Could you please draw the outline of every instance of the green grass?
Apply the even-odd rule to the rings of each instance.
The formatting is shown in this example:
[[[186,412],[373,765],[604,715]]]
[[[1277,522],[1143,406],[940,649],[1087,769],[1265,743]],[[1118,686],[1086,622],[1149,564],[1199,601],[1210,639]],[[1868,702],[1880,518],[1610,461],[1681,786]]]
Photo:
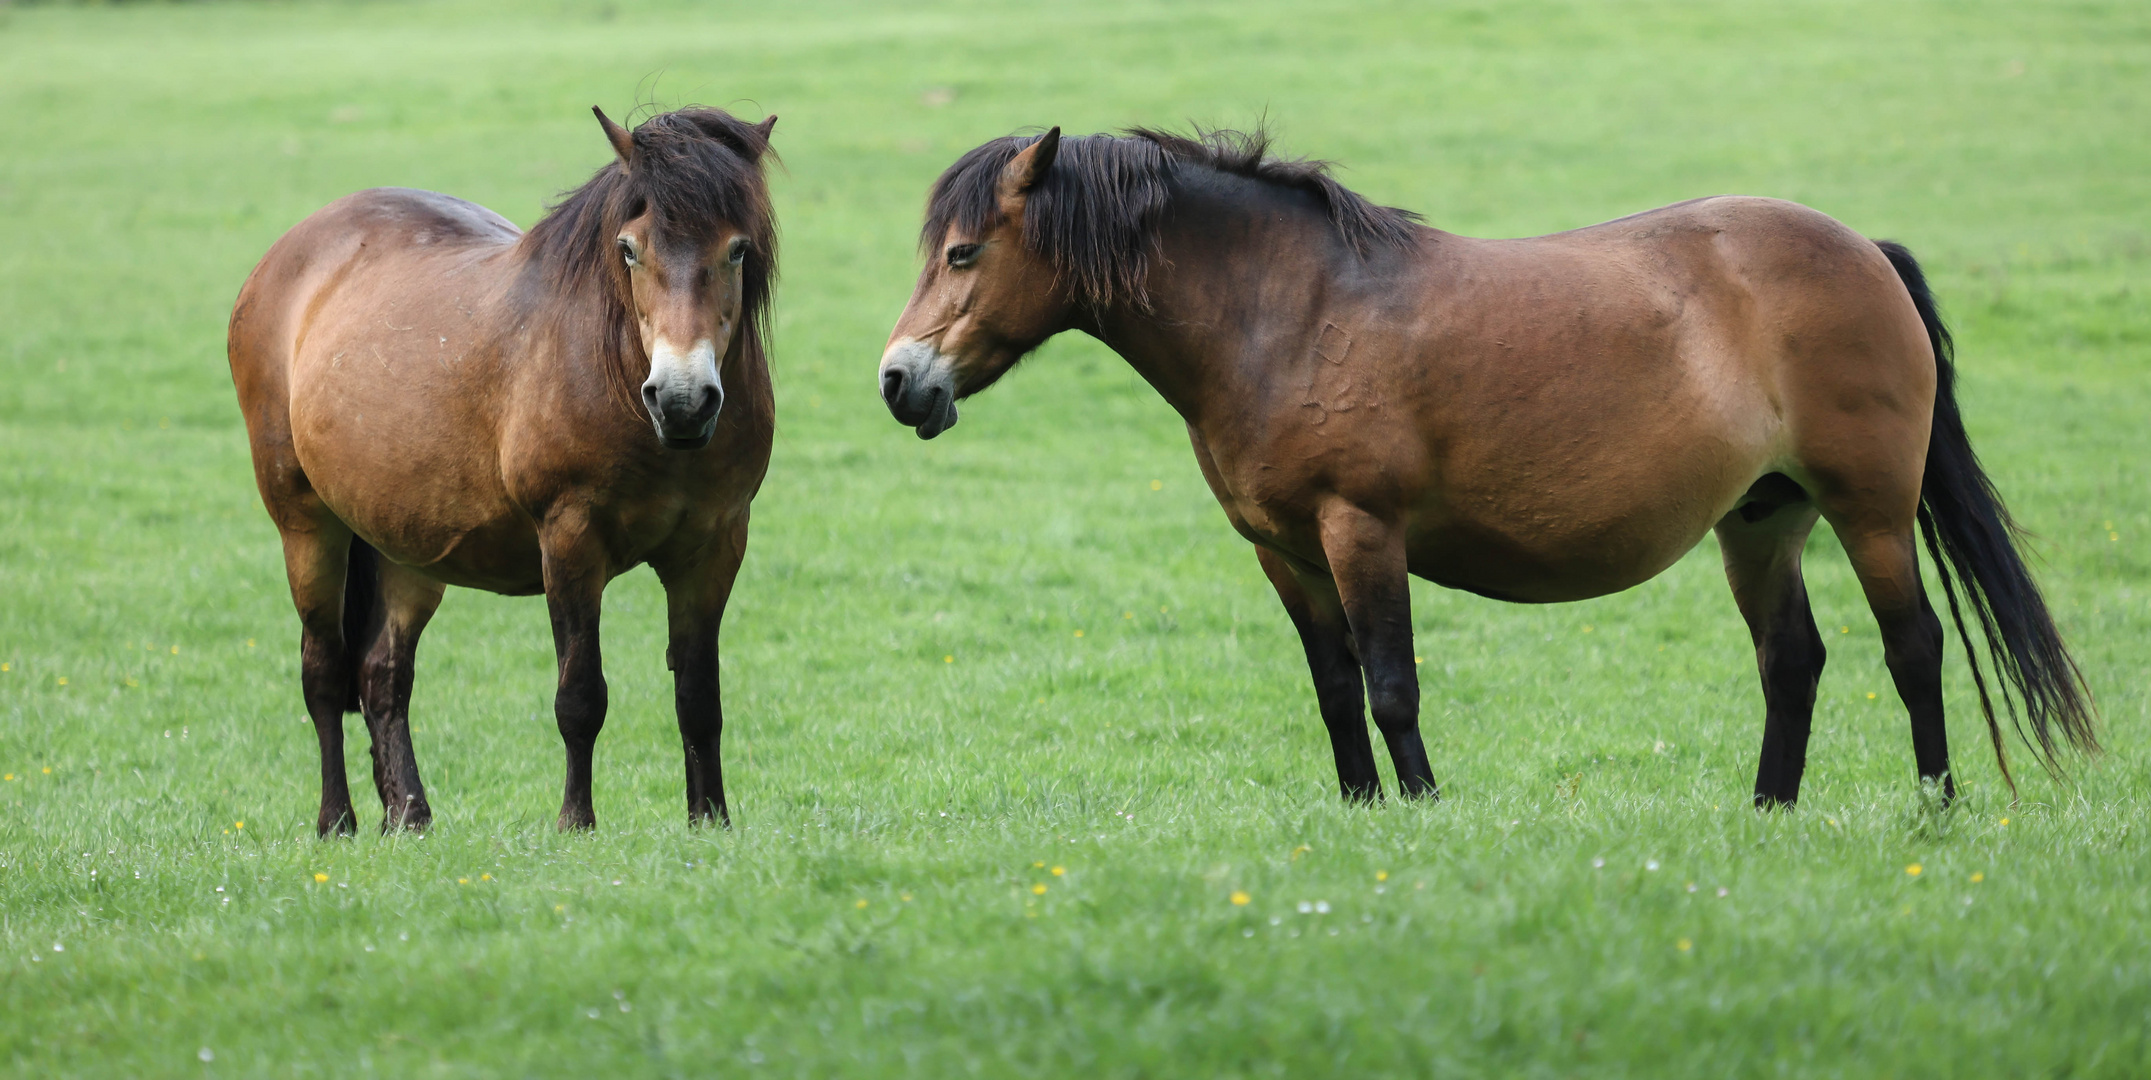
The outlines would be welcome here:
[[[2151,626],[2151,213],[2151,9],[2139,4],[1103,4],[643,7],[555,0],[513,8],[443,2],[0,9],[0,771],[0,1070],[20,1075],[2140,1076],[2151,1070],[2151,715],[2142,678]],[[925,186],[963,148],[1022,126],[1251,121],[1266,113],[1291,150],[1345,161],[1349,184],[1461,233],[1550,232],[1709,192],[1796,198],[1920,253],[1958,330],[1964,399],[1977,446],[2039,545],[2049,593],[2103,706],[2110,754],[2065,786],[2034,775],[2009,807],[1951,641],[1952,744],[1968,796],[1947,813],[1923,803],[1873,628],[1832,538],[1816,537],[1808,578],[1832,648],[1802,808],[1766,817],[1745,808],[1762,712],[1750,653],[1709,543],[1648,586],[1591,603],[1530,609],[1417,587],[1425,726],[1444,802],[1343,807],[1291,628],[1198,480],[1176,418],[1121,362],[1085,338],[1057,340],[926,445],[881,410],[872,371],[915,269],[912,240]],[[422,648],[413,729],[438,824],[425,838],[312,839],[317,778],[275,534],[259,507],[222,353],[227,305],[255,258],[293,221],[351,189],[397,183],[472,197],[525,224],[608,155],[587,106],[623,113],[639,99],[777,111],[786,263],[777,305],[780,436],[725,640],[731,832],[686,829],[654,579],[637,571],[607,594],[612,720],[599,748],[596,834],[555,835],[560,762],[543,603],[455,592]],[[371,791],[354,722],[353,790]]]

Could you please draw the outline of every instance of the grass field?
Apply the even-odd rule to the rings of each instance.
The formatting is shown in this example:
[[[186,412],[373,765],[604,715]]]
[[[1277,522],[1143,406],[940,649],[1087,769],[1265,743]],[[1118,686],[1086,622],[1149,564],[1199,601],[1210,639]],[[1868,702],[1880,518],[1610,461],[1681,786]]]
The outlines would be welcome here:
[[[449,2],[0,8],[0,996],[0,1071],[15,1075],[1548,1076],[2141,1076],[2151,1073],[2151,712],[2142,675],[2151,638],[2151,144],[2151,7],[2130,3],[1422,4],[637,5],[547,0],[513,8]],[[1177,418],[1115,357],[1087,339],[1057,339],[930,445],[890,421],[874,393],[874,363],[914,275],[913,233],[926,184],[963,148],[1019,127],[1252,122],[1265,115],[1293,151],[1344,161],[1348,184],[1460,233],[1537,234],[1718,191],[1791,197],[1919,252],[1955,325],[1972,436],[2043,556],[2044,582],[2103,708],[2110,754],[2058,784],[2029,769],[2020,805],[2001,788],[1954,635],[1948,679],[1961,802],[1944,812],[1923,802],[1875,633],[1832,537],[1815,537],[1808,578],[1832,648],[1800,810],[1761,816],[1747,807],[1762,710],[1749,647],[1709,542],[1654,583],[1593,603],[1528,609],[1417,586],[1425,732],[1446,797],[1439,805],[1342,806],[1293,631],[1198,479]],[[222,351],[228,304],[256,258],[292,222],[354,188],[407,184],[471,197],[526,225],[609,155],[587,108],[653,102],[776,111],[785,260],[777,305],[778,444],[725,639],[731,831],[686,829],[656,582],[639,570],[607,594],[611,721],[598,753],[596,833],[555,835],[561,752],[550,714],[553,655],[542,601],[454,592],[422,648],[412,727],[438,819],[427,836],[315,841],[316,773],[276,535],[258,504]],[[355,720],[352,788],[371,792]]]

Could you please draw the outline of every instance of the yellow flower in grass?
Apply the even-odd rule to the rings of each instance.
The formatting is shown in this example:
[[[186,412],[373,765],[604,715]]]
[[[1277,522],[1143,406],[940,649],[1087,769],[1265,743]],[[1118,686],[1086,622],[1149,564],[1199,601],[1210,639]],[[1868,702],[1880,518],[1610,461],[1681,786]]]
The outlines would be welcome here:
[[[1033,884],[1031,891],[1034,895],[1044,895],[1048,890],[1048,886],[1043,883]]]
[[[1685,953],[1692,949],[1692,941],[1687,938],[1677,939],[1676,948],[1680,951]]]
[[[1387,880],[1389,876],[1388,872],[1385,870],[1381,870],[1375,875],[1377,882],[1383,882]]]
[[[1061,866],[1054,866],[1050,871],[1052,875],[1057,877],[1064,876],[1065,872],[1065,868]]]
[[[313,880],[317,883],[327,883],[330,877],[325,873],[317,873],[313,874]]]
[[[1247,906],[1251,901],[1251,897],[1247,892],[1235,890],[1230,896],[1230,902],[1235,906]]]
[[[1976,872],[1971,874],[1969,880],[1973,883],[1979,883],[1984,881],[1984,874],[1981,872]]]
[[[855,908],[860,909],[864,909],[869,906],[869,901],[863,897],[855,901]]]
[[[1917,877],[1922,873],[1922,866],[1918,863],[1913,863],[1906,866],[1905,872],[1908,876]]]

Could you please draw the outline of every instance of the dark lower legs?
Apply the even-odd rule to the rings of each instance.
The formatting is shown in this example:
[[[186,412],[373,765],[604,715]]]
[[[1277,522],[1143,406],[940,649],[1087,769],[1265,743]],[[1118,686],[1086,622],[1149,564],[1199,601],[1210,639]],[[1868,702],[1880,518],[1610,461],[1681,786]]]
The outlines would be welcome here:
[[[1259,552],[1263,567],[1301,634],[1323,717],[1330,733],[1343,793],[1347,799],[1378,800],[1381,789],[1362,712],[1363,700],[1389,750],[1404,797],[1438,797],[1418,725],[1419,691],[1412,639],[1408,574],[1401,532],[1355,508],[1338,504],[1328,509],[1321,521],[1321,537],[1330,572],[1327,577],[1295,569],[1282,556],[1265,549]]]
[[[1867,536],[1846,542],[1847,550],[1882,634],[1886,662],[1900,698],[1908,710],[1917,770],[1921,780],[1938,784],[1945,801],[1955,798],[1955,789],[1949,762],[1941,680],[1944,636],[1942,626],[1925,593],[1920,578],[1916,545],[1909,528],[1900,535]]]
[[[600,550],[583,529],[555,526],[542,536],[546,596],[555,640],[558,675],[555,703],[556,721],[565,749],[565,780],[558,826],[562,831],[595,827],[592,797],[592,761],[595,743],[605,721],[608,699],[599,642],[599,618],[603,588],[609,579]]]
[[[361,707],[370,731],[374,781],[383,806],[382,832],[403,828],[422,830],[430,824],[431,812],[418,771],[409,728],[409,706],[415,671],[415,651],[420,637],[441,599],[444,586],[408,569],[382,560],[377,570],[378,594],[375,617],[369,623],[373,640],[360,666]]]
[[[351,535],[340,528],[285,532],[283,538],[287,570],[294,603],[302,624],[301,673],[303,698],[319,743],[322,792],[316,827],[318,836],[355,833],[355,818],[345,771],[343,717],[351,686],[342,622],[346,569]]]
[[[675,676],[675,704],[683,750],[686,796],[690,824],[730,824],[724,789],[720,747],[723,724],[719,679],[719,661],[715,624],[712,620],[707,628],[676,634],[667,656]]]
[[[383,830],[425,827],[431,820],[410,741],[408,715],[416,643],[441,598],[442,585],[382,559],[374,569],[371,587],[347,596],[346,584],[353,547],[350,532],[339,527],[287,532],[284,537],[287,571],[302,624],[302,689],[321,752],[322,800],[316,824],[318,835],[351,834],[357,827],[345,771],[343,715],[350,706],[354,675],[359,688],[357,707],[364,714],[370,731],[374,778],[384,806]],[[354,673],[346,628],[358,629],[370,646]],[[344,619],[346,602],[367,605],[360,618]]]
[[[1717,527],[1728,579],[1752,637],[1765,698],[1765,727],[1754,792],[1757,807],[1795,804],[1803,774],[1818,681],[1827,655],[1814,622],[1800,570],[1800,553],[1817,515],[1808,505],[1783,507],[1761,521],[1749,523],[1733,515]]]
[[[743,515],[692,560],[660,566],[658,572],[667,589],[669,634],[668,665],[674,673],[676,714],[682,742],[689,823],[729,825],[721,760],[722,711],[720,691],[719,632],[724,609],[745,552],[747,521]]]
[[[1349,630],[1333,586],[1297,575],[1276,552],[1257,548],[1260,562],[1300,635],[1317,696],[1321,716],[1330,735],[1341,791],[1347,801],[1372,801],[1381,797],[1381,785],[1366,727],[1361,667],[1351,647]]]
[[[1730,583],[1755,641],[1766,701],[1765,733],[1754,794],[1757,806],[1789,805],[1797,800],[1818,681],[1826,654],[1815,627],[1800,574],[1800,551],[1817,514],[1812,506],[1787,505],[1753,523],[1732,515],[1717,527]],[[1938,784],[1945,800],[1953,798],[1941,688],[1943,629],[1921,586],[1915,543],[1909,520],[1898,526],[1862,528],[1862,515],[1848,513],[1846,521],[1832,518],[1881,631],[1888,668],[1909,716],[1919,777]]]
[[[315,729],[320,753],[322,797],[316,827],[319,836],[355,834],[356,821],[345,771],[343,713],[348,694],[349,676],[340,626],[325,633],[309,623],[302,631],[302,689],[306,707]]]

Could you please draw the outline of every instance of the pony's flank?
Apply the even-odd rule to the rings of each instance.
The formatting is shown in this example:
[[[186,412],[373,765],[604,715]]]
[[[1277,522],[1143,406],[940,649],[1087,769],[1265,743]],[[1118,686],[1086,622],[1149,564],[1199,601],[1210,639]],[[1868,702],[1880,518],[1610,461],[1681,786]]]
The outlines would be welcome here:
[[[1061,138],[1053,167],[1027,200],[1023,223],[1025,244],[1049,261],[1082,304],[1096,308],[1120,302],[1146,303],[1143,286],[1156,242],[1157,225],[1173,195],[1173,169],[1204,169],[1310,194],[1322,205],[1336,234],[1362,257],[1383,246],[1409,245],[1418,214],[1372,203],[1337,182],[1327,162],[1273,156],[1268,133],[1198,129],[1192,137],[1146,128],[1133,128],[1118,136],[1107,134]],[[970,235],[982,234],[1000,221],[996,182],[1009,160],[1036,141],[1037,136],[1008,136],[975,147],[945,171],[932,188],[921,246],[931,250],[952,226]]]

